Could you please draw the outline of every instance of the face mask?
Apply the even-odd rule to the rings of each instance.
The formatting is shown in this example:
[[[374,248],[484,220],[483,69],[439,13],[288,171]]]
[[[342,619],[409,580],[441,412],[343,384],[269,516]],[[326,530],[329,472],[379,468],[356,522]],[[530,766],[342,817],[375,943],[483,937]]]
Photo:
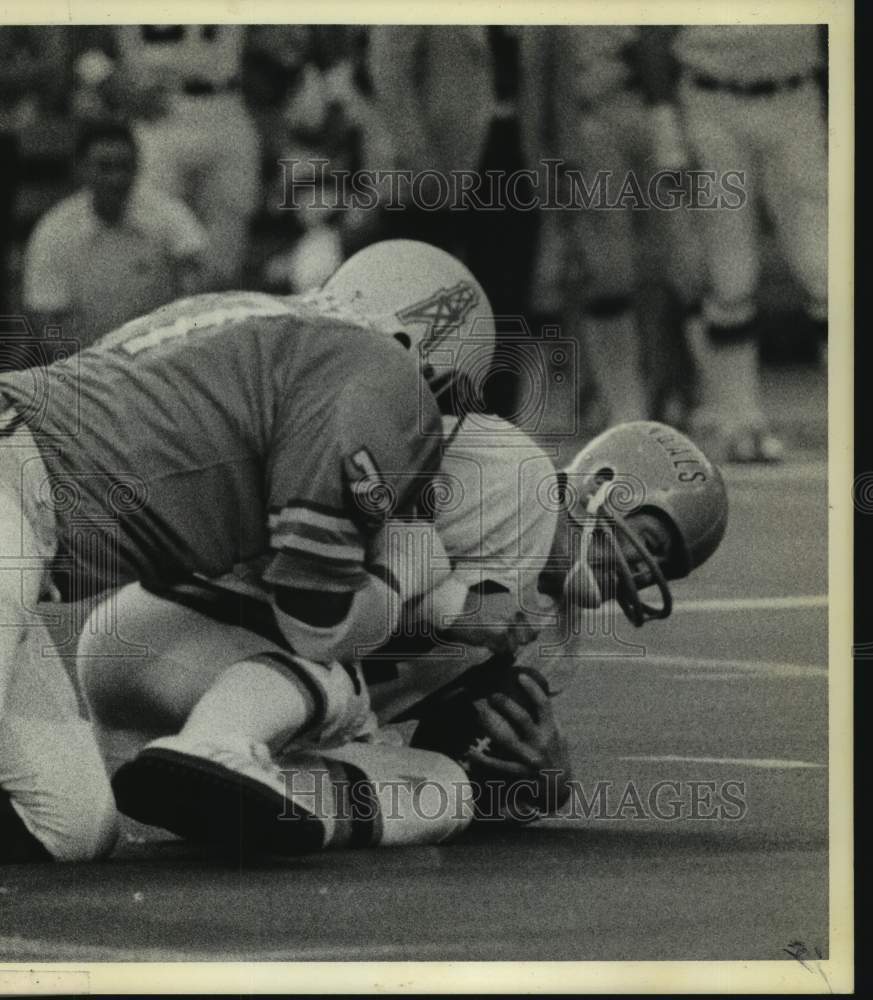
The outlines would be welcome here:
[[[608,501],[611,482],[603,483],[588,500],[583,518],[573,518],[580,529],[576,562],[568,575],[568,581],[578,581],[582,569],[595,578],[601,600],[613,598],[617,601],[628,619],[637,627],[649,620],[668,618],[672,609],[672,597],[663,573],[644,542],[624,517],[615,510]],[[653,584],[658,587],[662,599],[660,607],[648,604],[641,599],[639,590]],[[629,557],[636,567],[631,568]]]

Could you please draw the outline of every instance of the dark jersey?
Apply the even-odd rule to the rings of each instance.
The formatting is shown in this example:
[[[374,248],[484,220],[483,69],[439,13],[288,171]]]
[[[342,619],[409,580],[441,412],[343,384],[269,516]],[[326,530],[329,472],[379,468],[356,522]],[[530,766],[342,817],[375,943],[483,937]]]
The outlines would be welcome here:
[[[335,317],[320,316],[315,306],[259,294],[227,293],[185,299],[125,325],[93,347],[45,368],[0,375],[0,391],[22,414],[38,440],[49,475],[44,494],[56,511],[61,552],[69,564],[103,586],[137,579],[163,584],[195,572],[215,578],[239,563],[270,556],[264,578],[271,584],[340,591],[355,591],[365,581],[369,539],[382,519],[408,511],[440,461],[441,419],[431,395],[421,391],[416,361],[392,339]]]

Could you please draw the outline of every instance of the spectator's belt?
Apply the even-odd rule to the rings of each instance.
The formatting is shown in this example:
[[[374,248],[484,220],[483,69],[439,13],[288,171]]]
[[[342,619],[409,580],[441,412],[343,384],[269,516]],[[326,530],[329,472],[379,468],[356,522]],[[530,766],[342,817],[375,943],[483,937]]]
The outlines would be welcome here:
[[[239,86],[239,81],[235,78],[221,84],[216,84],[212,82],[196,78],[191,78],[183,81],[182,90],[185,95],[198,97],[203,96],[212,96],[232,91],[237,90]]]
[[[812,78],[812,74],[799,74],[777,80],[762,80],[749,83],[722,80],[705,75],[696,74],[691,77],[695,86],[703,90],[727,92],[738,96],[749,97],[757,97],[770,96],[780,92],[793,91]]]

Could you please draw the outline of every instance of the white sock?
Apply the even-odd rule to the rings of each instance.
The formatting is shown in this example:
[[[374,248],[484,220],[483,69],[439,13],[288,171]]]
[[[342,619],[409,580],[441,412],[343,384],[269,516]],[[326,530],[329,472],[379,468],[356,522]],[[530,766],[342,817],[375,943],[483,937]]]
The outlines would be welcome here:
[[[224,735],[244,736],[254,742],[271,743],[285,741],[306,728],[315,715],[315,701],[313,695],[297,677],[277,659],[267,656],[257,659],[242,661],[228,668],[194,706],[180,735],[196,741],[212,742]]]

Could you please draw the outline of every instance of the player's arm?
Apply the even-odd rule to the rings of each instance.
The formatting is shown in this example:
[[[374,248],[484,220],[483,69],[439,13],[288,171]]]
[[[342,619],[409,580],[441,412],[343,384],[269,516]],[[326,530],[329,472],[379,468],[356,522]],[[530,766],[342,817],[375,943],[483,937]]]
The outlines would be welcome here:
[[[455,575],[450,582],[455,589],[452,608],[438,608],[439,613],[434,615],[434,631],[441,640],[477,648],[486,648],[495,653],[514,655],[517,650],[533,641],[538,633],[536,628],[520,608],[517,596],[499,582],[487,580],[470,587]]]
[[[318,453],[302,454],[294,448],[296,415],[292,403],[279,421],[280,450],[289,450],[274,461],[272,493],[288,498],[270,515],[270,541],[275,557],[262,579],[273,588],[273,604],[278,625],[296,650],[309,658],[350,660],[385,643],[396,630],[403,607],[430,588],[439,588],[451,574],[451,565],[433,524],[420,500],[438,471],[442,444],[442,421],[435,403],[429,396],[418,399],[418,367],[404,355],[389,356],[362,360],[365,370],[359,371],[332,405],[330,426],[323,429],[332,441]]]
[[[292,586],[273,586],[272,603],[276,620],[283,634],[295,651],[308,658],[321,662],[333,660],[349,662],[387,642],[398,626],[405,595],[396,580],[379,572],[378,566],[366,570],[359,585],[354,591],[333,593]]]
[[[404,597],[402,589],[371,573],[362,587],[350,594],[331,594],[292,587],[273,588],[273,606],[276,619],[285,637],[295,650],[308,658],[321,662],[332,660],[347,662],[380,648],[395,634],[400,623]]]
[[[462,614],[469,594],[465,583],[458,581],[433,520],[423,515],[417,498],[434,473],[425,465],[407,479],[415,485],[401,498],[394,515],[380,524],[367,526],[350,518],[333,517],[333,535],[309,531],[330,524],[331,514],[312,511],[298,520],[293,540],[285,535],[285,553],[278,556],[272,568],[274,612],[284,635],[297,651],[310,658],[352,660],[389,642],[402,621],[408,630],[419,631],[424,627],[423,615],[430,621],[452,621]],[[304,570],[306,549],[321,559],[320,565]],[[288,572],[277,586],[277,564]],[[305,585],[318,576],[324,581],[320,588]],[[428,461],[432,465],[438,457],[436,449]]]

